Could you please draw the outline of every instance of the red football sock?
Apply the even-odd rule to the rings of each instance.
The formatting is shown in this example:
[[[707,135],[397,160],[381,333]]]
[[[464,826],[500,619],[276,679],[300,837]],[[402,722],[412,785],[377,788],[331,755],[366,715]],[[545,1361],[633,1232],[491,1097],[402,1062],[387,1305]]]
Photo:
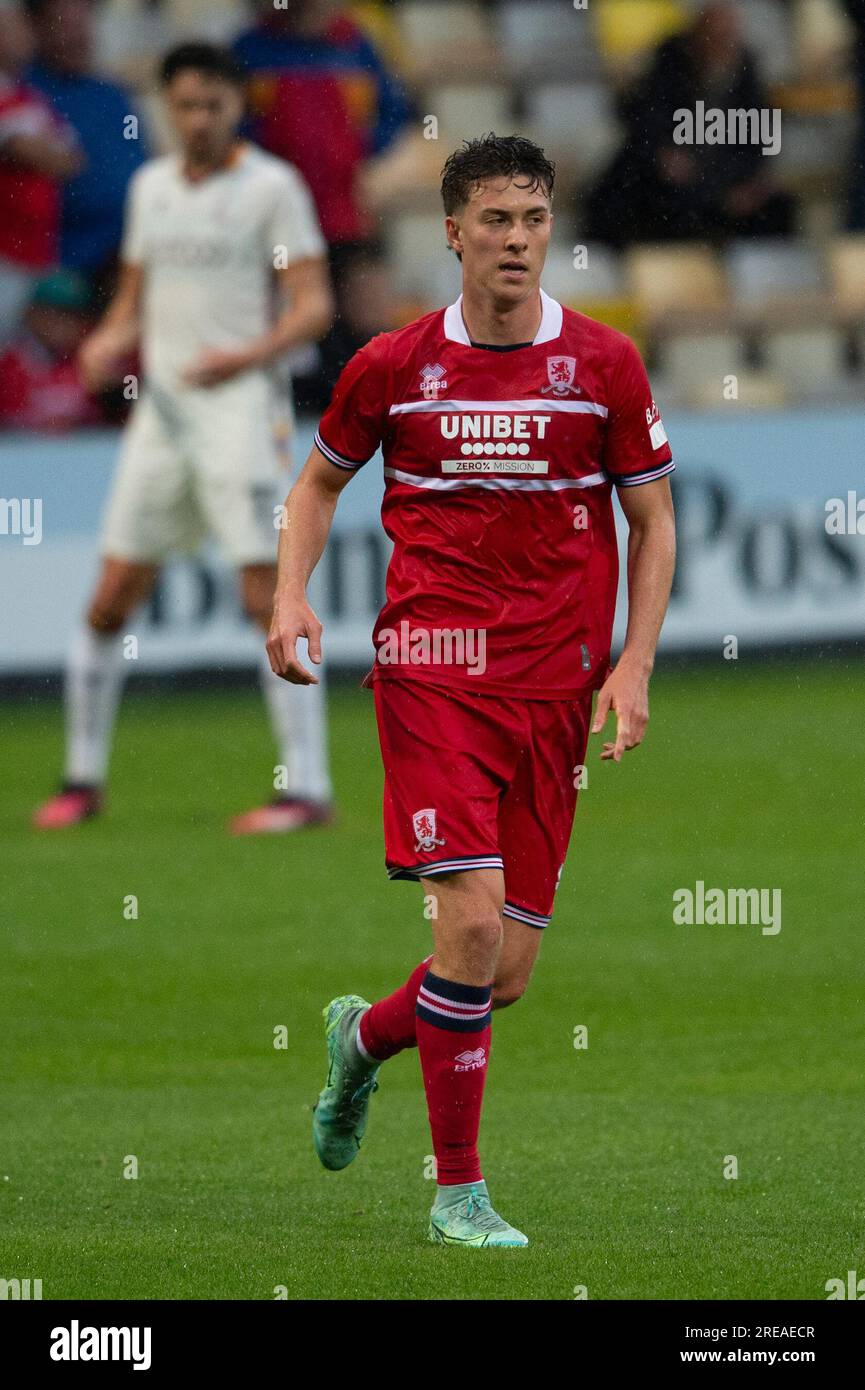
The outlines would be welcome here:
[[[416,1033],[428,1107],[439,1186],[482,1181],[477,1145],[483,1094],[491,1039],[491,986],[469,986],[446,980],[427,971],[418,993]]]
[[[416,1003],[419,989],[427,970],[429,957],[416,967],[406,982],[393,993],[377,1002],[362,1016],[358,1036],[359,1042],[370,1060],[383,1061],[403,1050],[417,1045],[416,1032]]]

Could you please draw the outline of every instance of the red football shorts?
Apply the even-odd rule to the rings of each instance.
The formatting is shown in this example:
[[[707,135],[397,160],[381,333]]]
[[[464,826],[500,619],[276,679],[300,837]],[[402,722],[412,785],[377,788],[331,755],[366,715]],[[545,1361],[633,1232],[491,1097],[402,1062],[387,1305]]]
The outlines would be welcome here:
[[[486,695],[415,679],[390,678],[375,681],[373,688],[384,771],[384,819],[386,866],[391,879],[409,879],[487,867],[504,869],[507,915],[540,929],[548,924],[570,837],[591,717],[592,691],[574,699],[548,701]]]

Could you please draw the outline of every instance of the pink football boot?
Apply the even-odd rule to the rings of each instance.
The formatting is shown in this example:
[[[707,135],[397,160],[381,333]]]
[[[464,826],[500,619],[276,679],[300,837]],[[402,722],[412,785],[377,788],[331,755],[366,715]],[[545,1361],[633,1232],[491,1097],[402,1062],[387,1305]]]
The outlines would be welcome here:
[[[91,787],[67,785],[40,807],[32,816],[32,826],[41,829],[55,829],[75,825],[99,815],[103,805],[103,795],[99,788]]]
[[[232,834],[239,835],[270,833],[284,833],[308,827],[328,825],[334,821],[334,811],[331,803],[322,803],[299,798],[277,798],[269,804],[249,811],[233,819],[229,827]]]

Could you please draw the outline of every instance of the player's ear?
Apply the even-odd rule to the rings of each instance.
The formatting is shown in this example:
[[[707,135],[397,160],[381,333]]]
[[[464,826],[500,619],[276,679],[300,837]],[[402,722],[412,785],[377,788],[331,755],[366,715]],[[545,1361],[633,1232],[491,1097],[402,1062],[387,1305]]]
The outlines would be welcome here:
[[[462,247],[459,226],[455,219],[451,216],[447,216],[445,220],[445,230],[448,249],[456,253],[459,259],[461,257]]]

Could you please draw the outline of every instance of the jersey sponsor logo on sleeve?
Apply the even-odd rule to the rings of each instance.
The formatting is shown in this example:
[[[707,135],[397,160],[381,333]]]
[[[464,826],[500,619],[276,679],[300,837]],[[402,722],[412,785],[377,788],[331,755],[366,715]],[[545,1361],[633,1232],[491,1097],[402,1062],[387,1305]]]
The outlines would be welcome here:
[[[650,438],[654,449],[658,449],[669,442],[662,421],[658,420],[650,429]]]
[[[649,429],[650,439],[654,449],[657,450],[669,442],[662,422],[658,408],[654,400],[652,400],[651,408],[647,408],[646,412],[647,424]]]

